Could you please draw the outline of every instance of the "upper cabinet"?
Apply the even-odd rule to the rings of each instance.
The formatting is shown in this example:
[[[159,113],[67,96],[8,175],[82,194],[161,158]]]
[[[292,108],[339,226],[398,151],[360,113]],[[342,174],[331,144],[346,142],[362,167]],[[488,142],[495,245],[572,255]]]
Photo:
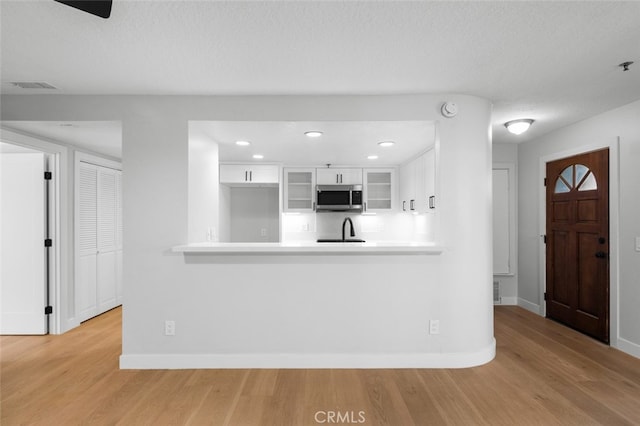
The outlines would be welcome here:
[[[418,157],[402,166],[400,170],[401,202],[401,210],[414,213],[424,213],[433,212],[435,208],[435,149],[430,149]]]
[[[279,166],[275,165],[236,164],[220,164],[219,174],[219,180],[221,184],[279,184]]]
[[[389,211],[393,210],[395,199],[395,169],[391,168],[381,169],[370,169],[363,169],[364,189],[364,212]]]
[[[313,212],[315,208],[316,169],[312,168],[284,168],[284,211],[291,212]]]
[[[317,185],[334,185],[336,184],[361,185],[363,182],[362,168],[318,168],[316,172]]]

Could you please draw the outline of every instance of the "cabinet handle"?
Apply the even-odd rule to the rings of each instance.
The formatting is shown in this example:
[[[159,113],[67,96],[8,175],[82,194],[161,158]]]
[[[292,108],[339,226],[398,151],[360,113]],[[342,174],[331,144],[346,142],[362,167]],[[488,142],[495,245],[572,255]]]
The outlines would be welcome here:
[[[411,211],[415,210],[415,205],[414,207],[415,200],[411,199],[413,200],[410,200],[410,209]]]
[[[339,182],[339,174],[336,174],[336,184],[340,183]]]
[[[403,200],[402,205],[402,210],[405,211],[406,211],[406,200]]]
[[[429,208],[431,209],[435,209],[435,196],[430,196],[429,199]]]
[[[340,183],[343,183],[343,177],[341,173],[340,176]]]
[[[312,204],[312,210],[315,211],[316,209],[316,204],[315,200]]]
[[[252,181],[252,171],[249,171],[249,181]]]
[[[247,178],[248,174],[247,170],[246,172],[245,170],[245,183],[248,179]]]
[[[364,210],[366,213],[367,209],[367,204],[365,201],[364,206]]]

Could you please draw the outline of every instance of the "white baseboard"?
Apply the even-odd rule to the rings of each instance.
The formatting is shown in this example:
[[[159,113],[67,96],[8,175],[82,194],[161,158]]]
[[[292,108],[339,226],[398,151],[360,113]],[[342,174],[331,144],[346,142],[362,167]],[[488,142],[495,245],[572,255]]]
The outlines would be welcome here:
[[[521,298],[517,298],[517,305],[521,307],[538,315],[542,315],[541,306],[533,303]]]
[[[507,306],[514,305],[518,305],[518,298],[516,297],[508,297],[502,296],[500,302],[501,303],[495,303],[493,304],[498,306],[503,305],[509,305]]]
[[[616,348],[624,352],[637,358],[640,358],[640,345],[637,344],[622,338],[618,338],[617,344]]]
[[[120,369],[225,369],[272,368],[284,369],[295,368],[320,369],[331,368],[349,368],[370,369],[393,368],[463,368],[472,367],[488,363],[495,357],[496,345],[494,338],[490,345],[478,351],[469,353],[358,354],[199,354],[124,354],[120,356]]]

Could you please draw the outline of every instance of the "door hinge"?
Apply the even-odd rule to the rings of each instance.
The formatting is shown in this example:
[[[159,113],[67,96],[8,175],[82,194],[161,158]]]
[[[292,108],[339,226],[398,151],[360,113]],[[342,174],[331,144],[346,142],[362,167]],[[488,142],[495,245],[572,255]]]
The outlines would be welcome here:
[[[52,247],[52,239],[45,239],[44,244],[45,247]]]
[[[44,179],[47,180],[51,180],[52,178],[52,172],[48,171],[45,171],[44,174]]]
[[[547,244],[547,236],[545,235],[543,235],[543,243],[546,244]]]
[[[547,301],[548,300],[546,291],[544,294],[544,301]]]
[[[53,313],[53,309],[52,306],[46,306],[44,310],[45,311],[45,315],[51,314]]]
[[[546,188],[547,184],[547,178],[544,178],[543,183],[543,184]]]

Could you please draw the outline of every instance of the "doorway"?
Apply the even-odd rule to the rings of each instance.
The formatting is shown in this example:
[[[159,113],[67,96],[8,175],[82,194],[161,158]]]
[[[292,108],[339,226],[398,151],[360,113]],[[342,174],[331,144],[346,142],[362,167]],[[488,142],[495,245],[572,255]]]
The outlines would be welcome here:
[[[610,283],[609,278],[609,149],[602,149],[552,161],[546,164],[546,285],[545,300],[547,317],[558,321],[608,344],[610,339],[609,312]]]
[[[49,300],[49,293],[51,273],[52,237],[52,217],[49,213],[53,200],[50,188],[52,160],[49,154],[15,145],[0,142],[1,199],[0,260],[2,267],[0,291],[2,300],[0,306],[0,334],[19,334],[40,335],[49,333],[49,318],[51,311]]]

